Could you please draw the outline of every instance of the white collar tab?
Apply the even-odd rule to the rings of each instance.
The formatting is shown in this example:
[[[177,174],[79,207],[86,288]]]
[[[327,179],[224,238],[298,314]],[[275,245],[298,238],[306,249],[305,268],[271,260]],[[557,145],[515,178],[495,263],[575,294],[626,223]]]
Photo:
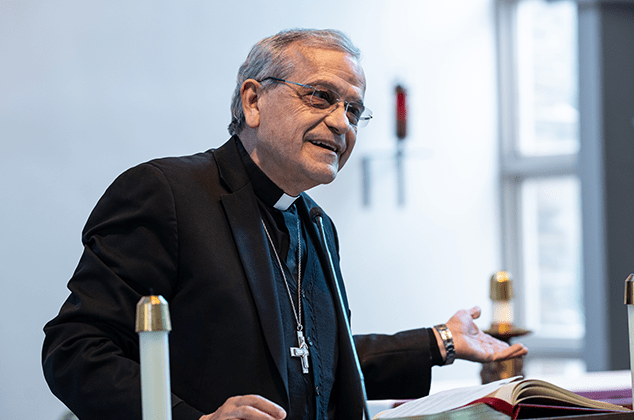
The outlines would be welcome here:
[[[295,197],[293,197],[285,193],[283,193],[279,200],[274,204],[274,208],[282,211],[286,211],[296,200],[299,196]]]

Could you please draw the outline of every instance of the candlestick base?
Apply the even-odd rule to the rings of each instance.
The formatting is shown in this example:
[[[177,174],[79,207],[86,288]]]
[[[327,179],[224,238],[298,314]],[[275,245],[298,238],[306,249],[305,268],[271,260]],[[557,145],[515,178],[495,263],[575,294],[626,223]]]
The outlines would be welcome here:
[[[523,357],[519,357],[508,360],[484,363],[481,371],[481,379],[483,384],[516,376],[523,375]],[[490,329],[483,331],[486,333],[500,340],[510,344],[511,339],[529,334],[531,331],[514,327],[512,324],[504,323],[493,323]]]

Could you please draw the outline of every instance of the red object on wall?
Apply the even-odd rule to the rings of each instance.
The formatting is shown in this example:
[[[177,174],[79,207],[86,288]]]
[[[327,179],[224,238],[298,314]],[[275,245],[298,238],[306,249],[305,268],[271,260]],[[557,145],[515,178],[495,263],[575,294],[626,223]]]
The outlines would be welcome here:
[[[405,88],[400,85],[396,85],[396,134],[398,139],[402,140],[406,137],[407,133],[407,114],[406,97],[406,93]]]

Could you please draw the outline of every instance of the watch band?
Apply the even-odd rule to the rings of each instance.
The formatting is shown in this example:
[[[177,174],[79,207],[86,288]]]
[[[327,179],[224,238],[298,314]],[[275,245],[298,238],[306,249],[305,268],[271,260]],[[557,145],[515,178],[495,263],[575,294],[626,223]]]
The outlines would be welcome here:
[[[455,359],[456,355],[455,350],[452,333],[445,324],[440,324],[433,326],[438,332],[443,342],[446,352],[446,357],[444,365],[449,365],[453,363]]]

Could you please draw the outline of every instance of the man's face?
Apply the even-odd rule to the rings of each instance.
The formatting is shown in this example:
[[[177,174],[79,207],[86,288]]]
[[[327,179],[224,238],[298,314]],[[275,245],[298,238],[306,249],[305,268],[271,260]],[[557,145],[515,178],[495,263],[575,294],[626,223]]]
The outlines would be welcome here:
[[[356,140],[356,129],[349,124],[344,105],[340,102],[334,111],[315,109],[308,104],[305,96],[307,89],[293,84],[279,82],[260,92],[257,105],[259,115],[255,148],[251,153],[254,160],[267,175],[288,194],[294,195],[320,184],[331,183],[349,158]],[[342,101],[363,103],[365,84],[364,74],[357,60],[345,53],[333,50],[312,48],[291,47],[288,53],[297,65],[287,80],[320,88],[326,88],[338,94]]]

